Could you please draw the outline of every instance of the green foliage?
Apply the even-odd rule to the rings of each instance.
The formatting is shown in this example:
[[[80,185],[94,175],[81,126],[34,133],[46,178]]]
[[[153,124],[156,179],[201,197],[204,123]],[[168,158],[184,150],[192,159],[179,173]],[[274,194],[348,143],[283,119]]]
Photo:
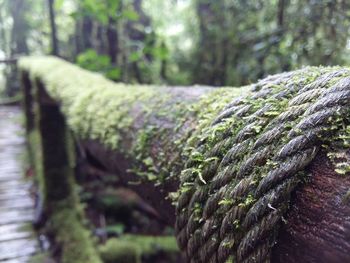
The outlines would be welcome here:
[[[112,66],[110,57],[106,55],[98,55],[96,51],[92,49],[89,49],[84,52],[78,55],[77,58],[77,64],[83,68],[93,71],[101,72],[102,73],[107,77],[113,80],[117,80],[120,79],[121,73],[119,68],[115,67]]]
[[[77,64],[82,67],[89,70],[93,71],[97,71],[107,67],[110,66],[110,59],[108,56],[104,55],[98,55],[96,51],[92,49],[88,49],[90,50],[87,50],[83,53],[79,54],[77,58]]]
[[[101,263],[101,260],[95,250],[93,242],[90,236],[90,231],[85,228],[81,223],[82,219],[79,213],[79,208],[75,207],[75,200],[67,199],[53,205],[52,209],[53,213],[50,218],[49,221],[50,230],[55,233],[55,242],[60,245],[62,249],[61,262],[64,263],[83,263],[87,262],[96,263]]]
[[[110,17],[113,18],[118,18],[118,12],[121,2],[120,0],[106,0],[102,1],[90,0],[84,0],[80,2],[80,6],[81,10],[79,10],[79,16],[90,16],[95,18],[101,23],[105,25],[107,24]]]
[[[57,10],[61,9],[63,6],[65,0],[55,0],[54,3],[54,8]]]
[[[327,1],[279,0],[257,1],[198,0],[182,1],[144,0],[56,0],[55,5],[59,44],[62,55],[72,61],[78,60],[79,64],[90,70],[100,72],[111,79],[131,83],[162,83],[180,85],[187,85],[195,83],[219,86],[249,84],[269,74],[296,69],[304,65],[345,65],[350,63],[350,51],[348,41],[350,35],[349,26],[350,5],[342,1]],[[27,45],[29,51],[37,53],[48,53],[50,38],[50,27],[47,19],[45,6],[36,1],[11,0],[0,0],[0,8],[0,49],[7,57],[11,56],[12,49],[20,45],[11,45],[10,40]],[[17,19],[24,25],[19,28],[17,23],[7,23],[15,19],[17,2],[25,2],[23,19],[17,14]],[[85,63],[86,56],[92,58],[91,50],[95,51],[96,62]],[[104,57],[109,57],[110,63],[106,62]]]
[[[220,1],[196,0],[196,8],[199,21],[199,37],[194,48],[194,66],[193,71],[194,81],[214,85],[238,85],[255,81],[268,74],[294,69],[303,65],[324,65],[345,64],[345,59],[349,59],[349,52],[347,45],[348,32],[346,30],[350,24],[347,18],[350,6],[346,6],[347,11],[341,12],[344,7],[339,1],[314,1],[310,2],[301,0],[293,1],[243,1],[245,2],[218,0]]]
[[[131,21],[136,21],[140,18],[139,17],[138,13],[131,9],[127,10],[124,10],[122,13],[122,17],[127,19]]]

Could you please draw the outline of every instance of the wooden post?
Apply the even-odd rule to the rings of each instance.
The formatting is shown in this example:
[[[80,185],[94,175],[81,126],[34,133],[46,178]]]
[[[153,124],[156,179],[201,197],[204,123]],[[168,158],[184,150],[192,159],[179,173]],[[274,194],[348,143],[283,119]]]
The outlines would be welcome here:
[[[69,151],[68,152],[69,137],[65,122],[64,117],[60,111],[58,106],[47,94],[42,83],[38,80],[36,80],[36,86],[37,90],[36,97],[37,104],[36,123],[38,129],[41,142],[42,154],[42,158],[45,192],[45,200],[47,204],[53,201],[60,201],[73,195],[73,170],[70,164]]]
[[[25,126],[27,134],[28,136],[32,130],[33,132],[34,126],[34,120],[33,103],[32,86],[29,78],[29,74],[25,71],[21,71],[21,73],[20,73],[23,95],[22,103],[23,111],[25,115]]]

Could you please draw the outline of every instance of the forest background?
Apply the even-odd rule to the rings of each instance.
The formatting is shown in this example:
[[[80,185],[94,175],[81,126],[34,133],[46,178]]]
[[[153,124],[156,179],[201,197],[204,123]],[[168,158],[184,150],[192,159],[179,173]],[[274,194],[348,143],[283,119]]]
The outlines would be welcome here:
[[[171,85],[188,85],[199,84],[215,86],[238,86],[251,83],[267,75],[295,69],[307,65],[350,65],[350,1],[344,0],[169,0],[0,0],[0,60],[10,61],[22,55],[35,54],[51,54],[58,55],[87,69],[99,72],[117,82]],[[11,63],[2,63],[0,67],[0,92],[4,95],[14,95],[18,89],[15,66]]]

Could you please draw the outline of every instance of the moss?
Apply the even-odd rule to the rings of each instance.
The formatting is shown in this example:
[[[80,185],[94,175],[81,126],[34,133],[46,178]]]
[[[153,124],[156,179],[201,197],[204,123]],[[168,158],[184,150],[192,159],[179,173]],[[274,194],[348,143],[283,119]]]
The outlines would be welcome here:
[[[200,124],[195,133],[190,136],[186,142],[180,144],[187,146],[186,158],[190,161],[187,165],[191,167],[182,171],[182,178],[186,178],[185,183],[181,188],[185,187],[187,192],[191,187],[190,182],[198,181],[192,185],[194,189],[198,187],[198,184],[204,183],[213,178],[203,178],[203,172],[209,166],[204,164],[204,156],[209,159],[217,158],[221,161],[223,157],[222,153],[226,153],[230,149],[225,146],[232,147],[231,142],[220,146],[220,152],[216,151],[212,155],[208,155],[216,144],[222,142],[224,138],[234,138],[252,122],[257,120],[262,123],[251,127],[247,134],[252,138],[251,142],[258,139],[260,135],[273,119],[285,112],[289,105],[289,101],[293,99],[298,89],[288,89],[282,81],[280,84],[265,85],[265,88],[269,87],[271,90],[269,94],[258,98],[254,97],[255,93],[250,93],[238,102],[238,105],[245,105],[248,116],[267,106],[270,108],[261,115],[250,120],[243,118],[238,118],[233,115],[226,117],[219,123],[215,125],[211,125],[212,121],[224,107],[221,104],[218,111],[202,111],[197,117],[201,120]],[[293,82],[294,87],[303,87],[312,82],[322,75],[340,69],[339,67],[328,68],[318,67],[309,67],[307,68],[293,72]],[[345,131],[344,128],[349,121],[342,116],[339,122],[333,119],[328,121],[333,123],[332,130],[347,133],[342,137],[332,132],[332,135],[322,139],[329,145],[334,145],[338,138],[347,138],[349,131]],[[237,164],[231,167],[231,174],[237,173],[241,163],[248,157],[253,145],[248,140],[248,145],[236,156]],[[254,183],[257,184],[275,165],[270,156],[266,156],[267,162],[263,168],[254,169],[256,176]],[[290,140],[289,131],[294,129],[301,117],[289,122],[277,145],[272,146],[276,149],[285,144]],[[337,172],[348,173],[348,161],[341,163],[337,162],[336,167]],[[346,76],[346,72],[327,82],[323,88],[327,88]],[[244,206],[249,206],[256,201],[250,198],[248,194],[247,199],[234,204]],[[214,104],[219,101],[226,105],[230,101],[224,101],[210,93],[210,98],[214,99],[208,104]],[[252,90],[259,91],[260,85],[252,85]],[[279,96],[273,97],[280,92],[284,93],[283,99]],[[219,201],[219,204],[224,204],[228,201],[225,199]],[[223,95],[228,91],[219,91],[218,94]],[[349,141],[344,141],[343,145],[350,145]],[[341,149],[338,144],[337,150]],[[204,107],[199,106],[200,110]],[[275,153],[272,149],[271,153]]]
[[[34,169],[35,179],[37,183],[39,188],[39,192],[42,194],[45,193],[45,186],[43,170],[42,161],[42,152],[38,149],[41,149],[41,143],[40,136],[37,130],[33,130],[28,134],[27,135],[28,155],[30,159],[31,160],[29,160],[32,165]],[[44,195],[41,196],[45,199]]]
[[[120,242],[117,240],[110,240],[103,246],[101,246],[100,250],[100,254],[103,261],[103,262],[108,263],[116,263],[114,262],[123,263],[141,263],[141,256],[139,248],[136,244],[129,242]]]
[[[51,202],[49,207],[52,212],[48,220],[47,225],[49,231],[54,234],[56,243],[57,242],[62,250],[61,258],[62,262],[70,263],[89,262],[100,262],[100,261],[95,250],[88,230],[81,223],[82,219],[81,217],[82,211],[77,206],[77,200],[71,196],[70,198],[56,203]],[[28,136],[28,141],[30,146],[30,150],[34,164],[35,173],[41,193],[45,193],[45,186],[41,158],[40,143],[40,137],[37,131],[33,130]],[[33,258],[31,262],[43,262],[38,258]]]
[[[48,253],[40,253],[36,254],[29,259],[27,263],[38,263],[49,262],[49,257]]]
[[[230,256],[226,261],[225,263],[234,263],[235,261],[233,257],[234,256]]]
[[[211,91],[190,103],[180,99],[175,100],[166,92],[161,92],[161,87],[115,84],[95,73],[88,72],[54,57],[30,57],[21,59],[19,63],[21,69],[30,72],[31,79],[39,77],[46,87],[51,97],[60,102],[68,123],[75,134],[81,138],[96,139],[111,149],[126,149],[126,155],[135,156],[138,161],[132,170],[145,180],[153,181],[160,184],[178,172],[176,167],[183,168],[184,164],[183,160],[192,159],[196,165],[192,169],[192,178],[198,178],[204,185],[209,178],[203,178],[202,172],[211,164],[205,160],[198,160],[194,154],[209,152],[211,148],[225,137],[229,136],[234,137],[247,125],[247,120],[233,116],[226,117],[216,125],[211,125],[213,121],[224,108],[235,98],[240,95],[244,96],[238,104],[246,106],[248,112],[253,113],[265,106],[270,106],[259,118],[260,122],[249,130],[257,139],[269,122],[287,109],[288,103],[295,95],[298,88],[286,91],[285,82],[272,82],[264,86],[270,89],[269,95],[256,98],[249,95],[251,89],[258,93],[262,85],[258,84],[245,87],[240,89],[222,88]],[[303,87],[316,80],[321,75],[342,68],[309,67],[293,72],[292,81],[286,77],[288,84],[292,83],[296,87]],[[154,119],[167,121],[176,124],[170,128],[155,126]],[[143,118],[142,123],[138,126],[136,118],[131,118],[131,111],[140,113]],[[346,75],[346,71],[326,83],[327,88]],[[171,160],[167,159],[169,149],[175,152],[182,152],[180,156]],[[228,149],[223,145],[217,155],[208,158],[214,162],[213,157],[221,158]],[[281,142],[285,144],[288,140],[287,132],[281,136]],[[151,156],[152,151],[157,150],[157,156]],[[283,99],[279,96],[272,96],[284,92]],[[131,141],[131,145],[122,145],[126,141]],[[153,145],[158,145],[157,149],[151,149]],[[294,129],[291,121],[289,129]],[[345,168],[336,170],[344,172]],[[201,147],[197,148],[200,141]],[[193,123],[188,127],[189,122]]]
[[[82,220],[81,213],[76,206],[76,202],[70,198],[59,202],[52,205],[52,210],[53,212],[48,223],[49,230],[55,234],[55,242],[61,247],[61,255],[60,259],[62,263],[86,263],[84,262],[99,263],[101,261],[96,251],[92,240],[90,236],[90,231],[83,226],[81,222]]]
[[[73,195],[67,197],[68,198],[58,202],[50,202],[49,209],[52,213],[48,219],[46,226],[49,232],[53,233],[55,237],[55,240],[61,249],[61,262],[66,263],[80,263],[87,262],[96,263],[101,262],[95,250],[93,242],[90,237],[90,231],[84,227],[82,223],[83,219],[82,217],[83,213],[82,209],[78,207],[79,205],[77,198]],[[46,186],[43,170],[40,147],[40,138],[39,133],[34,129],[28,136],[28,141],[30,146],[30,150],[35,171],[36,179],[38,182],[40,192],[45,193]],[[33,262],[43,262],[39,259],[37,261],[30,261]],[[45,195],[41,196],[45,198]]]
[[[179,252],[176,242],[175,238],[171,236],[156,237],[150,236],[128,235],[124,235],[119,238],[115,238],[109,239],[105,245],[101,245],[99,249],[102,258],[105,263],[112,263],[116,262],[125,263],[140,263],[142,258],[146,258],[157,254],[158,253],[163,252],[168,255],[175,254]]]
[[[342,199],[342,202],[345,204],[349,204],[350,202],[350,188],[346,193]]]

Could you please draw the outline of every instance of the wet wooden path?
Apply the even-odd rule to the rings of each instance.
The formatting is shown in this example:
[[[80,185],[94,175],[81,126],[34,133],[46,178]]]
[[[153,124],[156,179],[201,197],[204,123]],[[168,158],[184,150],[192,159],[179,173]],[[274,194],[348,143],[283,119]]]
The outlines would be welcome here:
[[[19,108],[14,106],[0,106],[0,263],[19,263],[28,262],[32,255],[39,251],[38,242],[31,229],[31,224],[34,214],[34,202],[30,195],[30,183],[25,181],[23,177],[23,158],[25,150],[25,144],[23,131],[20,122],[21,113]]]

